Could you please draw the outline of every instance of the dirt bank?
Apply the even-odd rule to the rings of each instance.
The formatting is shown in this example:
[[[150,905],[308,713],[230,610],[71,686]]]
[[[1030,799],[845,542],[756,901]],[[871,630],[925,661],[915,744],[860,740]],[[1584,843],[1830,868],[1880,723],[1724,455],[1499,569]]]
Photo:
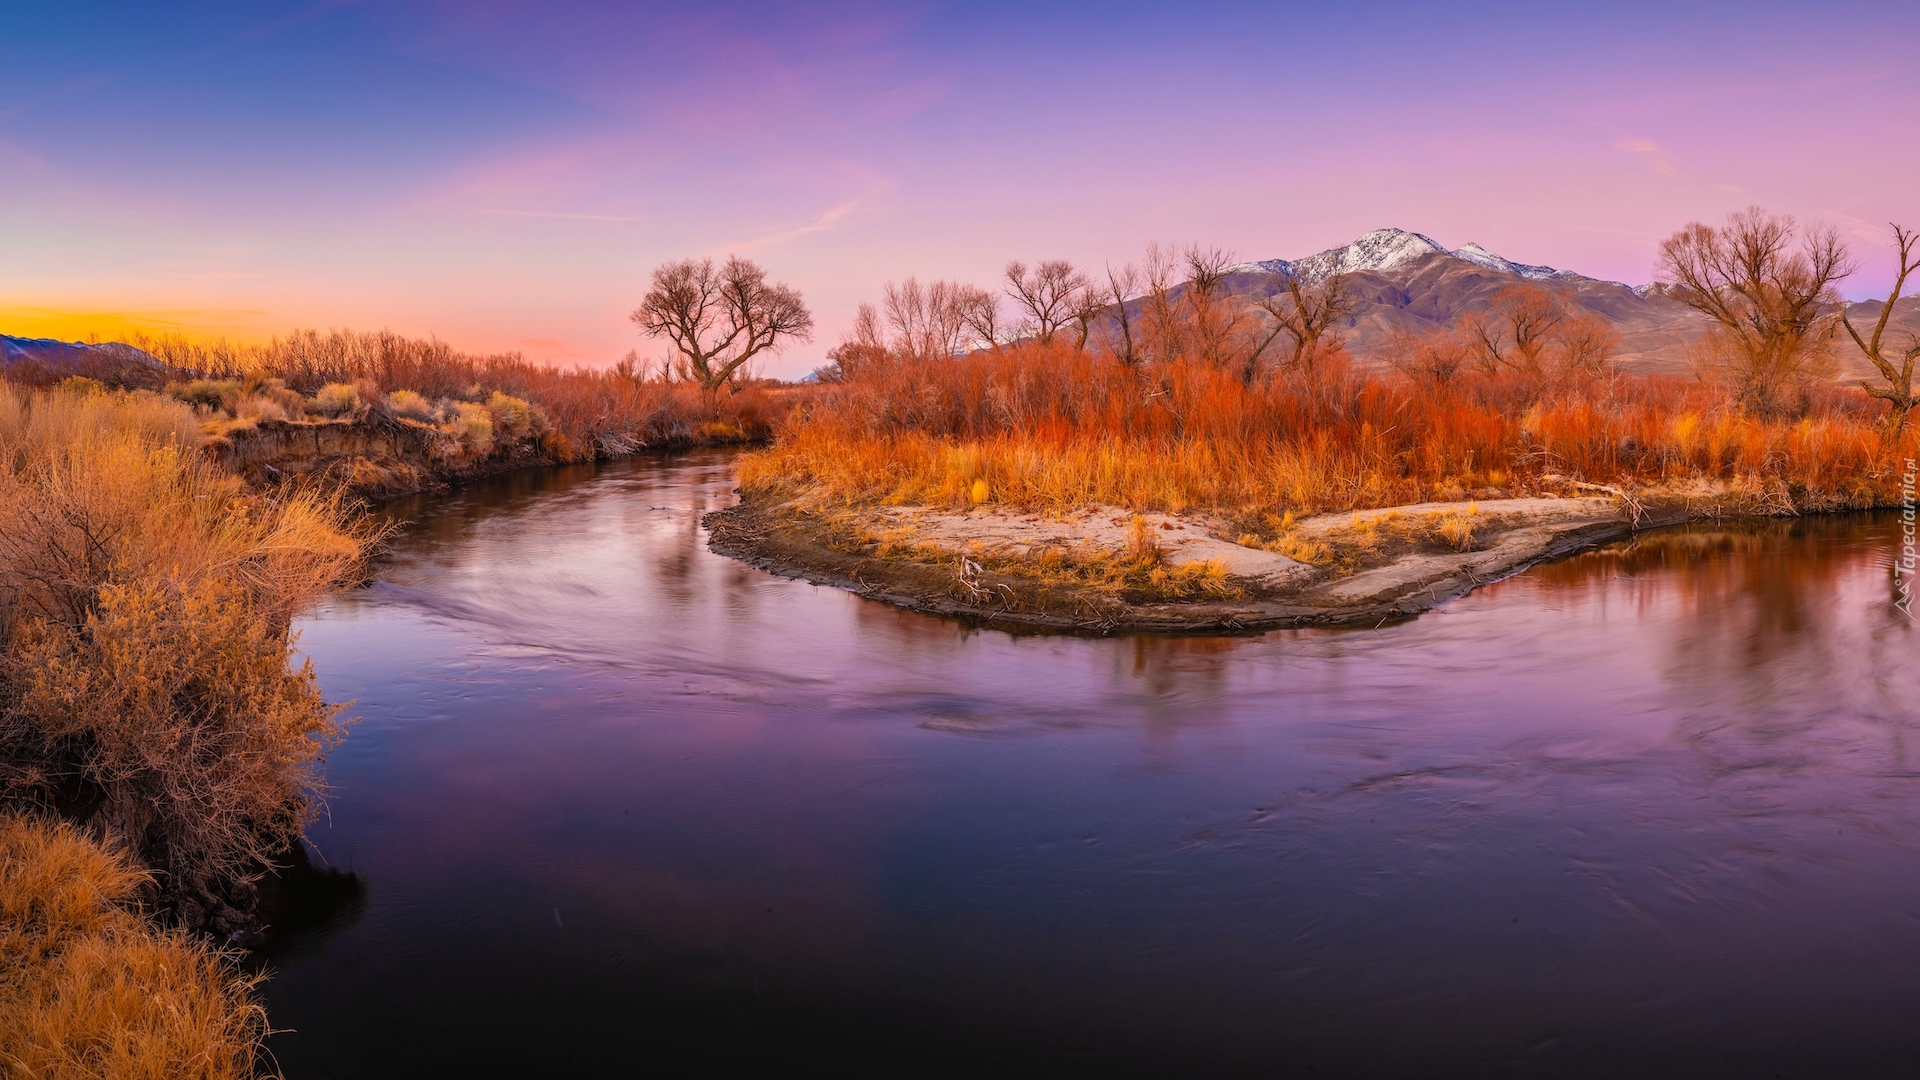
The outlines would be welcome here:
[[[1275,536],[1236,535],[1232,521],[1200,516],[1141,515],[1102,506],[1056,517],[985,507],[964,511],[880,506],[821,514],[792,503],[760,504],[750,500],[707,516],[712,549],[783,576],[844,588],[896,606],[994,624],[1091,632],[1240,632],[1299,626],[1373,625],[1414,615],[1529,566],[1694,515],[1681,505],[1653,509],[1612,496],[1508,499],[1471,503],[1432,503],[1289,520]]]
[[[256,487],[269,487],[300,477],[344,486],[350,493],[374,502],[443,489],[451,485],[526,468],[585,461],[579,453],[559,459],[537,438],[495,439],[483,452],[471,451],[445,432],[425,423],[361,418],[349,420],[261,421],[208,438],[206,451]],[[605,460],[654,449],[680,449],[696,445],[741,445],[741,440],[690,439],[651,444],[612,440],[590,446],[587,457]]]

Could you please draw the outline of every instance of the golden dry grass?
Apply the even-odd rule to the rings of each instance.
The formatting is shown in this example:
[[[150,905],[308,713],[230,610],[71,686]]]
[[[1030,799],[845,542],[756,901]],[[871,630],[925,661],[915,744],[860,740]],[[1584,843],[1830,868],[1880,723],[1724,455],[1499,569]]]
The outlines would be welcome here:
[[[71,826],[0,814],[0,1073],[25,1080],[227,1080],[260,1075],[259,1043],[266,1031],[265,1017],[253,994],[257,979],[241,974],[231,957],[177,931],[157,931],[133,907],[145,875]]]
[[[336,709],[324,703],[309,668],[293,668],[289,626],[297,614],[356,571],[371,533],[349,522],[336,499],[297,489],[266,498],[250,492],[193,448],[197,425],[190,407],[150,394],[20,393],[0,384],[0,775],[8,799],[46,803],[77,785],[93,809],[87,828],[164,872],[163,884],[175,902],[207,896],[291,840],[309,811],[318,782],[317,763],[341,733]]]
[[[475,419],[459,406],[484,406],[503,446],[529,440],[554,460],[571,461],[628,453],[641,446],[764,440],[771,435],[772,418],[806,390],[775,390],[749,381],[710,398],[691,383],[668,381],[629,362],[614,369],[564,368],[529,361],[517,353],[478,355],[460,352],[437,340],[412,339],[388,332],[299,331],[258,346],[141,337],[133,343],[180,369],[215,376],[176,385],[175,391],[204,410],[221,414],[220,434],[270,414],[266,404],[246,401],[250,396],[274,402],[285,415],[348,416],[372,406],[445,430],[459,438],[466,454],[480,444]],[[498,401],[500,397],[519,401],[518,407]],[[269,389],[277,384],[292,400]]]

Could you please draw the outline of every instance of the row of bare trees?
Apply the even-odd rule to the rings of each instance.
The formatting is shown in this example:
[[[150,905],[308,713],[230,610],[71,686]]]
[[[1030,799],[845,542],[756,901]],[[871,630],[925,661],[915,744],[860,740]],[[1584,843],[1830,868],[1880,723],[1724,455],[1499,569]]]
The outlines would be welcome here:
[[[952,281],[887,283],[880,308],[862,303],[847,337],[829,353],[823,379],[857,378],[862,367],[889,360],[932,361],[1024,340],[1099,350],[1130,366],[1189,358],[1234,371],[1249,385],[1271,370],[1314,376],[1325,358],[1342,353],[1342,336],[1355,310],[1345,275],[1311,279],[1285,274],[1282,289],[1266,294],[1233,287],[1231,255],[1216,247],[1176,249],[1153,244],[1141,262],[1106,268],[1097,280],[1065,260],[1008,263],[998,292]],[[1725,384],[1742,410],[1767,416],[1788,409],[1795,393],[1835,372],[1843,332],[1881,376],[1860,384],[1870,395],[1889,402],[1888,426],[1897,434],[1914,406],[1913,370],[1920,355],[1920,337],[1898,347],[1887,340],[1890,317],[1920,259],[1915,233],[1894,226],[1899,265],[1892,291],[1869,331],[1855,327],[1836,286],[1856,268],[1845,245],[1832,228],[1799,229],[1793,219],[1752,208],[1730,216],[1722,226],[1693,223],[1663,243],[1659,267],[1667,294],[1705,314],[1714,327],[1697,346],[1700,370]],[[1509,376],[1534,390],[1610,376],[1619,339],[1607,319],[1576,306],[1564,292],[1518,282],[1498,292],[1487,309],[1422,335],[1391,334],[1386,352],[1389,363],[1417,381],[1444,388],[1464,372]],[[725,262],[685,260],[661,266],[633,319],[646,335],[668,339],[677,370],[712,394],[731,383],[753,358],[809,335],[814,321],[795,289],[768,281],[763,268],[733,256]]]
[[[1493,296],[1486,311],[1466,314],[1457,324],[1419,333],[1398,329],[1389,333],[1384,355],[1390,365],[1417,382],[1436,388],[1449,387],[1463,374],[1508,375],[1535,392],[1608,378],[1615,374],[1613,362],[1619,337],[1607,319],[1576,308],[1565,293],[1527,282],[1504,287]]]
[[[887,283],[880,307],[862,304],[846,339],[828,353],[832,365],[820,373],[828,379],[856,378],[862,366],[889,359],[926,361],[1028,340],[1044,344],[1066,341],[1079,350],[1098,349],[1129,365],[1195,358],[1237,371],[1250,383],[1266,368],[1311,369],[1319,358],[1340,348],[1340,324],[1351,312],[1342,276],[1313,281],[1288,279],[1284,290],[1267,296],[1228,289],[1232,257],[1221,249],[1196,246],[1179,249],[1153,244],[1141,262],[1109,267],[1096,279],[1064,260],[1008,263],[998,292],[949,281]]]

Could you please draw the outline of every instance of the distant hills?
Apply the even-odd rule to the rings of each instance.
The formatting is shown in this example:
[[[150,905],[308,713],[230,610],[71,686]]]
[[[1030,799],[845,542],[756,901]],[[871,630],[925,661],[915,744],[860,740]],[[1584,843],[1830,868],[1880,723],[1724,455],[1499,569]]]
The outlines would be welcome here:
[[[1452,325],[1468,314],[1489,310],[1497,293],[1518,281],[1533,282],[1561,293],[1573,307],[1607,318],[1620,336],[1619,362],[1626,371],[1681,372],[1688,370],[1689,345],[1709,327],[1705,317],[1673,299],[1658,284],[1634,287],[1552,267],[1515,262],[1473,243],[1451,250],[1424,234],[1393,228],[1372,231],[1351,243],[1294,260],[1274,259],[1231,265],[1228,288],[1260,297],[1282,290],[1288,277],[1314,283],[1334,274],[1347,274],[1347,293],[1357,302],[1345,334],[1349,351],[1366,367],[1383,363],[1382,346],[1394,330],[1417,333]],[[1894,322],[1906,332],[1920,333],[1920,298],[1905,298],[1896,308]],[[1878,318],[1879,301],[1848,305],[1856,324]],[[1849,342],[1839,352],[1848,372],[1869,370]]]
[[[155,388],[163,386],[173,371],[167,364],[143,350],[121,343],[86,343],[0,335],[0,374],[26,382],[41,383],[58,381],[76,375],[99,379],[116,385]]]

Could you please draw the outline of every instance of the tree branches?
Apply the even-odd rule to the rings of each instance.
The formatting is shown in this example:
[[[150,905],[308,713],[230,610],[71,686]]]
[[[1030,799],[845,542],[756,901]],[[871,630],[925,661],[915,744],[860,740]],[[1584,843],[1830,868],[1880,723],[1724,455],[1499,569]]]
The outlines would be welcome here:
[[[718,270],[711,259],[674,261],[655,269],[651,288],[631,317],[645,335],[665,338],[683,360],[691,377],[711,396],[753,358],[794,339],[806,340],[814,323],[798,292],[787,285],[767,282],[765,270],[750,261],[732,255]]]

